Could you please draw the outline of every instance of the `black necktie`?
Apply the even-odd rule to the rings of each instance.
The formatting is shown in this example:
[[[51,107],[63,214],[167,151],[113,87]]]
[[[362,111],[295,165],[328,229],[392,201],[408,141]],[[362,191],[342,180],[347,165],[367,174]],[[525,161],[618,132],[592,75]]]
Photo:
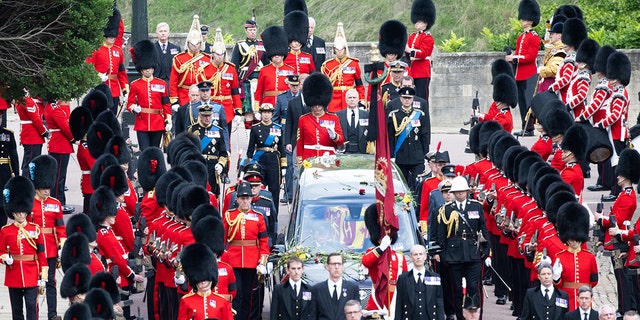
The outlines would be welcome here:
[[[585,312],[584,315],[584,320],[588,320],[588,313]]]
[[[307,40],[307,47],[311,47],[312,45],[312,39],[310,36]]]
[[[161,45],[163,53],[167,52],[166,51],[166,44],[163,44]]]
[[[334,284],[333,297],[337,302],[339,299],[337,289],[337,285]]]
[[[354,130],[356,128],[355,111],[356,110],[352,110],[351,117],[351,126]]]
[[[297,296],[298,295],[297,290],[297,286],[298,285],[294,284],[293,289],[295,295]]]
[[[547,301],[550,299],[549,293],[549,289],[545,289],[545,297]]]
[[[418,279],[417,284],[419,285],[422,281],[421,274],[419,271],[418,275]]]

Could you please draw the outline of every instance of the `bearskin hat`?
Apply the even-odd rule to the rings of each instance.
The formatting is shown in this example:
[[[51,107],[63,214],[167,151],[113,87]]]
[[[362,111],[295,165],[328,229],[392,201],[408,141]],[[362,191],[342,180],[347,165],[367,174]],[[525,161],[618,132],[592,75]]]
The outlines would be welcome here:
[[[575,17],[581,20],[584,20],[583,12],[579,6],[575,5],[569,5],[573,10],[574,8],[575,13]]]
[[[97,189],[100,185],[100,180],[103,172],[109,167],[114,165],[119,166],[117,159],[111,154],[103,154],[97,158],[93,165],[91,169],[90,178],[90,182],[93,189]]]
[[[557,225],[557,230],[561,241],[565,243],[569,240],[573,240],[581,242],[585,242],[589,240],[590,219],[590,215],[587,209],[582,205],[576,202],[569,202],[562,205],[558,210]]]
[[[75,303],[71,304],[64,314],[63,320],[75,320],[90,319],[92,318],[91,311],[88,305],[84,303]]]
[[[493,85],[493,101],[505,103],[513,108],[517,105],[518,95],[516,83],[514,78],[509,76],[510,75],[502,74],[495,77]]]
[[[200,205],[193,211],[191,219],[191,223],[192,229],[202,219],[209,216],[213,216],[218,218],[222,218],[217,208],[209,203],[206,204],[202,204]]]
[[[282,16],[285,16],[291,12],[294,11],[298,10],[303,12],[308,15],[307,6],[305,0],[285,0],[284,5],[284,15]],[[305,38],[305,42],[306,44],[306,40]]]
[[[35,194],[35,189],[32,181],[25,177],[21,176],[15,176],[6,183],[3,190],[3,197],[4,210],[8,217],[13,217],[13,213],[24,212],[28,215],[32,213]]]
[[[114,102],[112,98],[112,92],[110,88],[106,83],[102,82],[95,87],[91,90],[96,90],[101,92],[104,94],[106,101],[106,108],[102,108],[102,110],[98,109],[97,107],[94,112],[94,108],[90,109],[91,111],[92,109],[92,115],[94,119],[103,111],[109,109],[113,109],[114,105]]]
[[[178,135],[171,141],[167,147],[167,162],[172,165],[177,165],[179,156],[182,153],[186,150],[194,150],[199,151],[200,141],[198,137],[191,133],[185,134],[182,133]]]
[[[123,169],[118,165],[111,165],[105,169],[102,173],[100,177],[100,186],[106,186],[110,188],[113,192],[116,197],[124,195],[129,189],[128,181],[125,173]]]
[[[303,46],[306,44],[308,36],[309,22],[308,15],[304,12],[299,10],[295,10],[290,12],[284,16],[283,26],[287,36],[288,42],[297,41]]]
[[[525,151],[515,158],[515,162],[518,163],[518,171],[517,182],[519,186],[522,190],[527,190],[529,178],[529,174],[532,170],[532,169],[536,168],[535,164],[540,163],[545,163],[542,159],[539,154],[534,151]]]
[[[582,20],[575,18],[571,18],[564,22],[561,40],[563,44],[570,46],[577,49],[583,40],[587,39],[588,35],[586,26]]]
[[[207,162],[204,158],[204,157],[200,151],[193,149],[187,149],[180,153],[177,159],[177,165],[178,165],[182,166],[185,162],[190,161],[196,161],[200,162],[204,164]]]
[[[104,152],[106,146],[108,142],[114,135],[112,130],[106,124],[99,122],[94,122],[89,128],[87,134],[87,145],[89,152],[92,157],[96,159],[100,157]]]
[[[559,175],[559,172],[553,175],[549,175],[554,179],[547,179],[547,181],[551,182],[546,190],[540,190],[543,198],[547,201],[551,198],[551,196],[560,192],[566,192],[575,195],[573,187],[569,184],[563,181]],[[540,208],[546,208],[547,202],[544,202],[544,205],[540,204]]]
[[[544,108],[548,110],[543,113],[543,118],[538,118],[545,131],[550,137],[554,137],[561,134],[565,134],[566,132],[575,122],[571,114],[566,111],[564,103],[559,100],[554,100],[546,104]]]
[[[369,233],[370,239],[375,246],[379,246],[380,242],[383,237],[382,231],[378,222],[378,213],[377,206],[375,203],[370,205],[366,208],[364,218],[366,227]],[[389,235],[393,245],[397,240],[397,232],[396,232]]]
[[[117,203],[116,198],[112,190],[106,186],[101,186],[95,189],[91,197],[90,202],[90,217],[92,222],[96,227],[102,224],[105,219],[110,216],[116,216],[117,212]]]
[[[504,59],[500,58],[493,61],[491,65],[491,74],[492,78],[491,80],[491,84],[494,84],[494,81],[497,76],[501,74],[505,74],[511,77],[511,78],[515,78],[512,64],[511,64]]]
[[[479,139],[479,153],[483,155],[483,156],[487,156],[487,150],[489,141],[492,134],[499,131],[504,131],[502,127],[498,122],[494,121],[488,121],[486,122],[482,122],[483,124],[478,133]]]
[[[206,165],[200,161],[194,160],[189,160],[182,163],[181,165],[186,169],[192,173],[194,181],[193,181],[196,185],[201,186],[206,188],[208,181],[209,174]]]
[[[96,117],[95,118],[95,122],[98,123],[102,123],[106,124],[110,128],[113,133],[114,136],[122,136],[122,129],[120,124],[115,114],[109,110],[107,110],[102,112]]]
[[[118,37],[121,18],[121,14],[117,8],[113,7],[113,11],[111,16],[108,19],[107,24],[104,30],[104,37],[106,38],[110,38],[108,37],[114,38]]]
[[[60,293],[61,297],[66,298],[72,298],[80,294],[86,294],[89,290],[89,282],[91,278],[91,272],[87,265],[82,263],[76,263],[71,266],[64,269],[64,275],[60,287]]]
[[[595,72],[599,72],[605,75],[606,75],[607,65],[607,61],[609,56],[616,51],[613,47],[609,45],[601,46],[597,53],[594,60],[593,71]]]
[[[607,66],[606,77],[610,80],[619,80],[622,85],[626,86],[629,84],[631,75],[631,64],[629,59],[627,55],[621,52],[617,51],[609,56],[607,60]]]
[[[538,25],[540,20],[540,8],[538,4],[535,0],[522,0],[519,5],[518,10],[518,20],[524,20],[533,22],[532,26],[534,27]]]
[[[561,146],[562,149],[571,151],[579,162],[585,159],[588,145],[589,145],[589,136],[587,132],[582,125],[574,124],[565,132]]]
[[[210,203],[210,198],[208,193],[206,189],[199,185],[192,184],[185,188],[181,193],[177,208],[176,213],[179,217],[184,219],[189,220],[195,208],[202,204]]]
[[[276,55],[280,55],[286,58],[289,50],[288,45],[288,41],[287,34],[283,27],[277,26],[272,26],[267,28],[262,32],[261,36],[265,50],[265,53],[268,59]],[[304,42],[306,44],[306,37]]]
[[[110,91],[108,96],[102,91],[98,89],[91,89],[87,95],[83,99],[81,105],[82,107],[87,109],[90,111],[93,118],[94,119],[102,112],[109,109],[108,100],[112,100]],[[113,104],[113,102],[110,103]]]
[[[82,107],[77,107],[70,113],[69,120],[69,126],[74,140],[78,141],[83,139],[89,128],[93,122],[93,118],[89,109]]]
[[[555,11],[553,16],[562,15],[563,15],[568,18],[577,18],[577,14],[573,6],[569,5],[560,5]]]
[[[167,199],[168,200],[167,205],[168,210],[172,212],[178,216],[177,210],[180,208],[178,207],[182,192],[189,186],[192,185],[192,182],[180,182],[174,181],[168,186]]]
[[[211,251],[219,257],[223,254],[225,249],[224,240],[224,227],[221,218],[217,216],[209,215],[197,221],[199,222],[195,226],[192,220],[191,228],[195,241],[207,245]],[[201,205],[197,208],[203,207]]]
[[[503,165],[502,161],[504,154],[508,148],[512,146],[516,146],[520,145],[518,141],[511,135],[507,134],[501,138],[496,142],[493,150],[494,154],[491,159],[497,169],[503,169]]]
[[[95,227],[87,214],[76,214],[71,216],[65,224],[67,238],[76,233],[84,235],[87,239],[88,243],[96,241],[97,235]]]
[[[539,179],[537,173],[538,175],[538,171],[552,169],[547,162],[543,161],[539,162],[536,162],[532,164],[528,171],[527,182],[527,188],[532,196],[536,191],[536,183]]]
[[[586,63],[592,73],[595,73],[594,66],[595,62],[595,58],[601,46],[594,40],[587,38],[581,43],[577,50],[576,55],[576,62],[581,62]]]
[[[503,137],[509,135],[509,133],[508,133],[502,129],[499,129],[501,130],[495,132],[489,137],[488,144],[488,157],[492,160],[494,156],[495,158],[495,149],[497,141],[501,139]]]
[[[557,226],[557,222],[560,221],[559,212],[560,208],[565,204],[570,202],[577,203],[576,199],[575,194],[567,191],[559,191],[549,195],[546,202],[545,210],[548,220],[552,223]]]
[[[333,89],[332,85],[327,76],[319,72],[315,72],[306,78],[305,83],[303,87],[303,94],[305,102],[308,106],[314,106],[321,105],[326,108],[331,100]]]
[[[140,72],[145,69],[153,68],[157,69],[159,65],[159,57],[154,45],[151,41],[147,40],[141,40],[136,43],[130,50],[132,54],[131,55],[135,65],[136,70]]]
[[[546,190],[548,190],[548,187],[554,183],[562,182],[562,178],[561,178],[556,170],[556,174],[548,174],[543,176],[539,176],[539,178],[535,180],[534,185],[534,198],[538,204],[538,207],[544,209],[546,206],[546,202],[548,198],[546,195]]]
[[[478,122],[473,126],[469,132],[469,148],[473,154],[480,154],[480,134],[479,134],[482,127],[482,125],[486,122]]]
[[[551,101],[559,100],[558,96],[554,93],[549,91],[545,91],[537,94],[532,98],[531,103],[531,107],[534,114],[538,119],[540,123],[544,117],[544,114],[547,110],[545,106]]]
[[[61,258],[60,256],[62,270],[65,272],[72,266],[77,263],[80,263],[88,265],[91,263],[91,259],[89,249],[89,242],[87,238],[84,234],[80,233],[73,233],[67,237],[61,252]]]
[[[616,175],[624,177],[630,180],[633,184],[637,184],[640,179],[640,154],[634,149],[624,149],[620,154],[618,164],[616,168]]]
[[[413,24],[418,23],[416,22],[421,21],[426,22],[427,26],[426,30],[428,30],[434,25],[436,18],[436,9],[434,4],[432,0],[414,0],[411,9],[411,20]]]
[[[185,181],[177,173],[169,171],[161,176],[156,183],[154,195],[155,195],[157,204],[161,207],[164,207],[167,203],[167,198],[168,188],[169,184],[176,180],[181,181]]]
[[[193,182],[194,179],[192,173],[182,166],[174,166],[167,172],[173,172],[177,174],[184,180],[188,182]]]
[[[606,130],[597,127],[593,127],[590,123],[586,122],[578,122],[575,124],[582,126],[588,134],[589,138],[589,143],[587,147],[586,155],[586,159],[590,162],[595,164],[603,162],[610,158],[613,153],[613,149]]]
[[[515,171],[514,168],[515,163],[514,162],[516,157],[523,152],[527,151],[527,148],[522,146],[516,145],[518,146],[512,146],[507,149],[503,155],[502,163],[503,165],[503,171],[508,179],[512,181],[516,181],[516,178],[514,176]]]
[[[113,302],[108,292],[100,288],[94,288],[89,291],[85,297],[84,303],[88,305],[90,309],[93,318],[110,319],[115,319],[115,314],[113,306]]]
[[[206,244],[196,242],[184,248],[181,254],[181,262],[182,268],[192,288],[197,288],[197,283],[204,281],[212,281],[211,287],[215,287],[218,281],[218,273],[217,260],[212,252]]]
[[[54,187],[56,183],[57,162],[56,159],[49,155],[41,155],[34,158],[29,164],[29,169],[30,177],[33,182],[35,189],[50,189]]]
[[[398,59],[403,56],[407,40],[407,31],[405,26],[402,22],[395,20],[388,20],[381,25],[379,32],[379,39],[378,48],[383,58],[388,54],[395,54]]]
[[[153,190],[157,181],[167,170],[163,152],[158,147],[148,147],[139,155],[137,168],[138,176],[138,181],[145,192]]]
[[[118,285],[113,275],[110,273],[103,271],[97,273],[90,278],[89,285],[89,289],[98,288],[103,289],[110,295],[111,299],[114,303],[119,303],[121,300],[121,298]]]
[[[107,143],[105,147],[105,152],[108,153],[113,154],[121,165],[129,163],[131,160],[131,154],[128,147],[126,142],[122,136],[113,136]]]

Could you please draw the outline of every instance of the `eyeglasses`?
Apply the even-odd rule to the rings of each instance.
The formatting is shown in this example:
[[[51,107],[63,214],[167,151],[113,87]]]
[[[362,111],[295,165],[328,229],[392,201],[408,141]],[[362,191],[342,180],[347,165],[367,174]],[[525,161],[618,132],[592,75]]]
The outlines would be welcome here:
[[[345,315],[349,316],[350,315],[354,315],[359,314],[362,312],[360,311],[351,311],[349,312],[345,312]]]
[[[329,266],[333,266],[336,267],[341,266],[344,264],[340,262],[336,262],[338,263],[328,263]]]

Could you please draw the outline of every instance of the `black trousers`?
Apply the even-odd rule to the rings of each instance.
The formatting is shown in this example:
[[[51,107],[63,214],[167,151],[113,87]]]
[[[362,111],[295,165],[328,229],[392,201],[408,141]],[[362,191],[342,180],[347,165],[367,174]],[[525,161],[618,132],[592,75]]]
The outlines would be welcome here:
[[[177,290],[177,288],[168,287],[164,286],[164,296],[166,303],[164,312],[166,316],[164,318],[161,312],[161,319],[172,320],[177,319],[179,306],[179,300]]]
[[[447,264],[442,259],[441,262],[436,262],[434,259],[432,266],[433,271],[439,274],[441,281],[441,285],[443,292],[443,300],[445,315],[455,315],[455,303],[453,285],[451,279],[450,269],[449,269]]]
[[[119,97],[113,97],[113,105],[111,109],[110,110],[114,113],[112,114],[117,115],[117,113],[119,106]]]
[[[521,315],[524,303],[526,292],[529,287],[529,278],[530,274],[529,269],[525,268],[524,259],[511,258],[512,270],[512,278],[513,282],[512,287],[512,299],[514,308],[514,312],[517,316]]]
[[[528,125],[525,128],[525,119],[528,109],[525,96],[527,80],[523,80],[521,81],[516,81],[518,93],[518,105],[521,118],[521,124],[522,130],[529,131],[533,131],[533,123],[536,121],[529,121]]]
[[[37,320],[38,316],[38,305],[37,303],[38,287],[32,287],[30,288],[9,288],[9,294],[11,306],[12,318],[14,320],[23,320],[25,319],[23,311],[24,307],[26,307],[26,320]]]
[[[22,172],[22,176],[29,178],[30,178],[29,168],[29,164],[32,160],[34,158],[42,154],[42,146],[41,144],[37,144],[35,145],[23,145],[24,152],[22,162],[21,168]]]
[[[403,164],[397,164],[406,180],[410,190],[414,190],[415,183],[418,175],[424,172],[424,163],[420,163],[422,164],[409,164],[411,165]]]
[[[617,184],[617,179],[615,173],[617,166],[613,166],[611,171],[615,174],[612,175],[611,190],[611,194],[616,196],[622,191],[621,187]],[[626,146],[625,142],[619,141],[613,141],[613,146],[618,156],[619,156],[622,151],[626,148]]]
[[[490,236],[493,255],[492,256],[492,265],[497,272],[505,281],[509,281],[507,265],[507,245],[502,244],[499,242],[500,236],[491,234]],[[497,276],[493,276],[493,280],[495,288],[494,291],[495,295],[499,297],[509,295],[509,291],[503,281],[501,281]]]
[[[89,215],[90,207],[90,201],[92,194],[84,194],[83,192],[83,213]]]
[[[257,276],[256,269],[252,268],[234,268],[234,273],[236,277],[237,293],[232,302],[232,308],[238,312],[234,320],[252,320],[261,319],[262,305],[264,297],[264,286],[258,281]]]
[[[136,131],[140,151],[144,151],[147,147],[159,147],[163,137],[164,131]]]
[[[611,158],[605,161],[597,164],[598,173],[599,175],[596,183],[608,189],[612,187],[611,183],[615,183],[614,176],[613,167],[612,169]]]
[[[208,175],[208,181],[211,188],[211,192],[217,196],[219,198],[221,192],[221,188],[218,182],[216,170],[215,172],[215,166],[218,162],[218,160],[206,160],[206,163]]]
[[[48,274],[48,280],[46,283],[46,290],[47,312],[47,320],[57,316],[57,302],[56,281],[55,276],[57,260],[57,257],[54,258],[47,258],[47,262],[49,267]]]
[[[281,173],[280,166],[280,160],[278,152],[266,152],[260,157],[259,162],[263,169],[264,179],[263,183],[272,194],[273,201],[276,208],[279,208],[280,190]]]
[[[466,288],[468,296],[472,296],[475,294],[482,295],[481,289],[482,267],[482,262],[478,261],[470,261],[472,262],[454,263],[449,263],[448,267],[451,273],[451,279],[453,286],[455,300],[454,301],[455,312],[457,319],[464,319],[462,313],[462,299],[463,295],[462,290],[462,278],[465,277],[467,286]]]
[[[56,159],[58,165],[56,173],[56,182],[51,190],[51,196],[59,200],[63,206],[66,204],[65,190],[67,170],[70,157],[71,155],[67,154],[50,153],[51,156]]]
[[[622,315],[627,311],[632,310],[636,310],[636,302],[635,298],[632,284],[629,280],[628,267],[623,267],[619,269],[614,269],[614,275],[616,280],[616,284],[618,303],[618,310]],[[614,265],[616,264],[612,256],[611,260]]]

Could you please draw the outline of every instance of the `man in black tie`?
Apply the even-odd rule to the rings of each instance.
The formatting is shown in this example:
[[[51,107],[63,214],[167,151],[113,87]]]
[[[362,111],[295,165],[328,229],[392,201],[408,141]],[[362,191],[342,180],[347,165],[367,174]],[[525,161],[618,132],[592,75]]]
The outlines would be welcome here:
[[[344,270],[343,258],[341,253],[332,253],[328,255],[325,268],[329,273],[329,279],[313,286],[312,291],[312,306],[311,315],[312,319],[325,320],[346,320],[344,309],[347,301],[352,300],[360,301],[359,289],[356,283],[342,279],[342,274]]]
[[[551,264],[543,261],[538,266],[538,277],[541,285],[528,289],[524,299],[523,310],[520,319],[525,320],[553,320],[564,319],[566,313],[568,309],[568,294],[561,290],[553,288],[553,273]]]
[[[297,143],[297,139],[298,121],[301,115],[311,112],[311,108],[305,104],[302,93],[302,89],[304,85],[304,81],[309,74],[301,74],[299,77],[299,94],[290,100],[286,109],[286,123],[284,123],[284,136],[285,152],[292,155],[295,154],[295,147]],[[297,165],[297,160],[289,162],[289,158],[287,158],[288,166],[285,176],[285,192],[286,198],[290,203],[292,200],[294,190],[293,186],[297,184],[299,173],[299,169]],[[291,183],[286,182],[291,180]]]
[[[588,286],[581,286],[578,290],[578,296],[579,308],[566,314],[564,320],[598,320],[598,312],[592,309],[591,306],[593,293],[591,288]]]
[[[173,57],[182,50],[179,46],[168,41],[170,33],[169,25],[165,22],[160,22],[156,28],[157,44],[155,47],[160,61],[158,65],[154,70],[154,77],[164,80],[169,87],[169,79],[172,66]]]
[[[292,320],[311,319],[311,299],[312,301],[311,287],[302,281],[302,275],[304,271],[303,261],[294,256],[288,260],[286,269],[290,279],[286,282],[275,286],[272,296],[272,301],[270,313],[270,319]]]
[[[369,113],[360,107],[358,92],[354,89],[350,89],[345,93],[346,98],[347,108],[336,113],[338,117],[345,136],[345,153],[357,153],[362,154],[366,153]]]
[[[306,45],[302,45],[301,51],[311,54],[315,66],[315,70],[319,71],[321,68],[326,58],[326,47],[325,40],[317,36],[314,36],[314,32],[316,24],[314,17],[308,17],[309,24],[309,28],[307,41]]]

